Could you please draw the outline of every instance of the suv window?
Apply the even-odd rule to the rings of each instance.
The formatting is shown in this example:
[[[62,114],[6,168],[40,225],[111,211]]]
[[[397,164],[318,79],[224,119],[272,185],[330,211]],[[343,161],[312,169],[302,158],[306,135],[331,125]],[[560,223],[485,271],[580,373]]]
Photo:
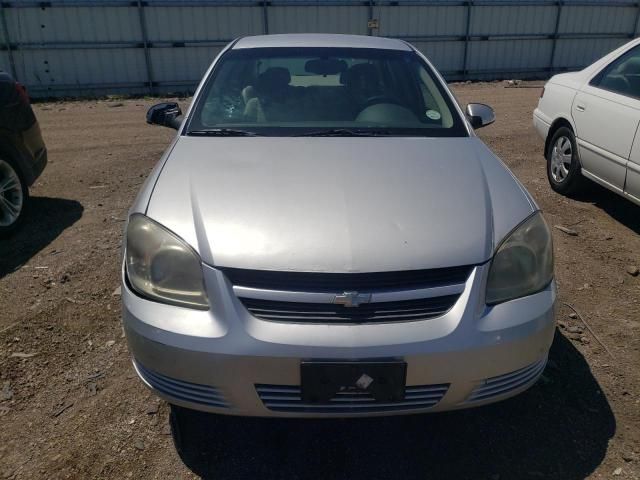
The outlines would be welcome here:
[[[590,83],[591,85],[623,95],[633,97],[640,98],[640,46],[637,46],[624,54],[611,63],[596,76]]]

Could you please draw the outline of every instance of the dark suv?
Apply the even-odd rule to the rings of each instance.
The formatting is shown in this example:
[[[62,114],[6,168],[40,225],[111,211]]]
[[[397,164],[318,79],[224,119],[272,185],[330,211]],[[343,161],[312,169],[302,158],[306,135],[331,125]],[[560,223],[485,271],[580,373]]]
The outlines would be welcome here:
[[[28,189],[35,181],[45,168],[47,161],[47,150],[42,138],[38,122],[30,105],[28,96],[24,87],[13,79],[9,74],[0,70],[0,237],[8,236],[20,223],[28,201],[29,194]]]

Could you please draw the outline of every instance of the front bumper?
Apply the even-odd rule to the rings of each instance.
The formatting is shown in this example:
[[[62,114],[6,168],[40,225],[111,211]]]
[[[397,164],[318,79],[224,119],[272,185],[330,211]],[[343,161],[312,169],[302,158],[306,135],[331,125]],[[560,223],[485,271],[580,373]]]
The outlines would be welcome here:
[[[46,166],[48,157],[46,147],[40,131],[39,123],[36,121],[30,128],[22,132],[22,140],[25,148],[28,153],[28,160],[25,166],[27,171],[25,175],[27,183],[30,187],[42,173]]]
[[[210,311],[196,311],[148,301],[135,295],[124,280],[122,290],[124,327],[136,369],[145,384],[168,402],[194,409],[218,413],[251,416],[312,417],[379,415],[449,410],[486,404],[513,396],[531,386],[542,373],[555,330],[556,287],[554,281],[540,293],[487,308],[483,300],[488,264],[475,268],[466,283],[464,291],[452,309],[441,317],[416,322],[356,325],[311,325],[270,322],[253,318],[235,296],[226,277],[216,269],[204,266],[205,280],[212,306]],[[343,404],[327,408],[305,405],[300,399],[300,362],[306,360],[339,360],[346,361],[403,358],[407,365],[406,402],[398,404]]]

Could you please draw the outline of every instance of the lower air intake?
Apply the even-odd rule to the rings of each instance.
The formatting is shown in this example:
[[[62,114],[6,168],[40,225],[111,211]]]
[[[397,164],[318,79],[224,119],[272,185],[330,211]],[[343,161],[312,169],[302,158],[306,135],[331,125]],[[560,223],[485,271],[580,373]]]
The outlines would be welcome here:
[[[510,373],[486,379],[482,384],[477,386],[466,401],[467,403],[487,400],[493,397],[502,395],[532,383],[537,379],[544,369],[547,361],[546,357],[541,360],[528,366]]]
[[[449,384],[442,384],[418,386],[405,386],[405,399],[398,402],[383,403],[377,402],[369,393],[361,392],[338,393],[328,404],[313,404],[303,403],[300,386],[266,385],[256,385],[256,390],[265,407],[272,411],[287,412],[332,413],[370,413],[396,411],[420,410],[433,407],[443,398],[449,388]]]
[[[224,408],[228,408],[228,405],[221,393],[214,387],[206,385],[192,383],[171,378],[145,368],[140,363],[134,362],[134,367],[142,379],[155,390],[175,399],[211,407]]]

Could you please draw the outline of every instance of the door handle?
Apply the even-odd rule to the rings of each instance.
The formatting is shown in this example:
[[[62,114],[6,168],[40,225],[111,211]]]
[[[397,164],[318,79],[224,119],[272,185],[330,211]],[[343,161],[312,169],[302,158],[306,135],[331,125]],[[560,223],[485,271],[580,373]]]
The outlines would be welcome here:
[[[584,112],[586,109],[587,108],[583,105],[579,104],[576,105],[576,110],[580,112]]]

